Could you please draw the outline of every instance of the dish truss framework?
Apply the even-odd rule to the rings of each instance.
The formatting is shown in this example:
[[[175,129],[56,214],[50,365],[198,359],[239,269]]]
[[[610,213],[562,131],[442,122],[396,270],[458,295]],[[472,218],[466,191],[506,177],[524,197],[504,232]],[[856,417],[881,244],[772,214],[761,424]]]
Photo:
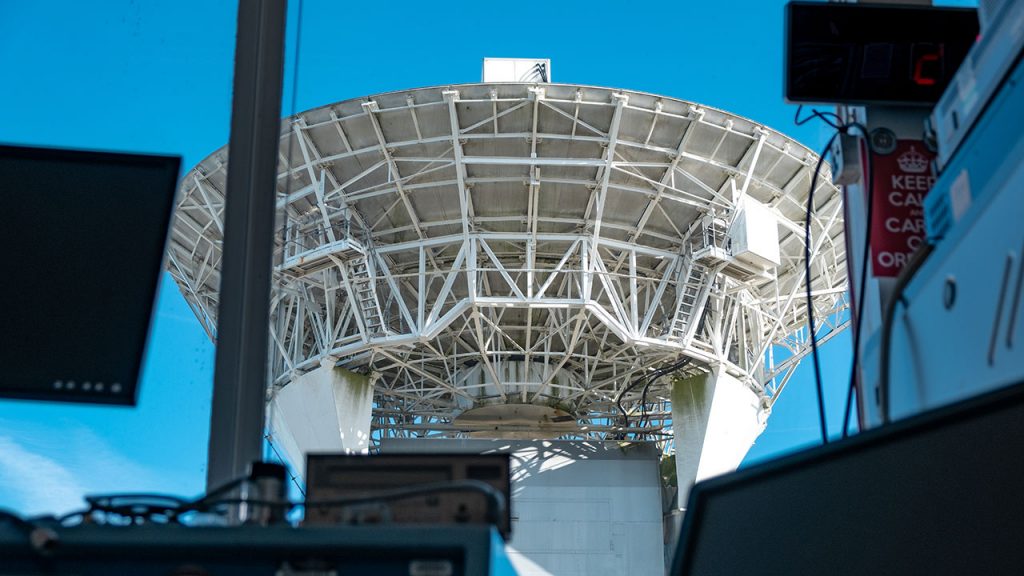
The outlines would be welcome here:
[[[705,106],[651,94],[579,85],[501,83],[424,88],[349,100],[303,112],[282,122],[277,189],[278,216],[271,323],[271,398],[307,373],[335,365],[371,377],[373,438],[493,434],[546,430],[550,437],[656,439],[672,449],[671,388],[684,377],[727,373],[757,399],[760,426],[809,348],[803,287],[805,205],[817,156],[799,143],[754,122]],[[182,180],[167,266],[208,335],[215,340],[227,151],[223,147],[192,168]],[[846,273],[841,200],[826,164],[816,188],[811,250],[813,303],[823,339],[845,329]],[[778,223],[779,265],[754,270],[733,258],[730,231],[746,198],[766,206]],[[685,358],[690,363],[641,387],[645,375]]]

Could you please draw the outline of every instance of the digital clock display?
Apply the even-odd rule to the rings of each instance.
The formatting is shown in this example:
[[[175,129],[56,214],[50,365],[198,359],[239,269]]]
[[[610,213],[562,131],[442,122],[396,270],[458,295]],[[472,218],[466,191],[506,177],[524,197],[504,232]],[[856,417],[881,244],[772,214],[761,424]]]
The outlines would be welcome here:
[[[935,105],[978,36],[978,19],[975,9],[917,6],[791,2],[786,7],[785,96],[788,101],[806,103]]]

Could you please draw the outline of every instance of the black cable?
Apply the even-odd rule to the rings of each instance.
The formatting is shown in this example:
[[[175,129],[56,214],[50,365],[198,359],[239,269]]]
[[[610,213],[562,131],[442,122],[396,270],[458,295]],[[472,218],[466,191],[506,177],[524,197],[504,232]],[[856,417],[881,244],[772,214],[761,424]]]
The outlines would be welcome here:
[[[159,514],[164,514],[187,504],[188,500],[174,496],[162,494],[146,493],[133,494],[129,493],[117,494],[93,495],[84,497],[88,507],[78,510],[63,515],[57,519],[58,524],[62,524],[71,519],[77,517],[85,518],[95,512],[101,512],[126,517],[148,517]]]
[[[224,506],[246,504],[256,506],[263,506],[288,509],[294,508],[303,505],[285,500],[270,500],[246,498],[225,498],[207,502],[197,507],[192,507],[176,511],[176,515],[182,515],[193,512],[207,513]]]
[[[647,412],[646,408],[647,402],[647,394],[649,388],[660,376],[649,377],[644,385],[641,396],[641,410],[640,427],[644,426],[647,419]],[[676,371],[683,368],[691,362],[691,357],[687,357],[671,366],[665,373]]]
[[[475,492],[483,494],[488,500],[488,516],[490,521],[497,525],[502,525],[506,508],[504,495],[490,484],[477,480],[460,480],[456,481],[426,484],[378,492],[371,495],[333,500],[309,501],[304,502],[304,508],[328,508],[404,499],[409,497],[448,492]]]
[[[619,393],[615,400],[617,406],[622,415],[623,428],[628,427],[629,421],[629,416],[622,403],[622,398],[630,391],[642,382],[646,381],[647,376],[644,375],[635,380]]]
[[[127,501],[129,504],[133,502],[144,503],[151,503],[154,501],[162,501],[171,503],[175,506],[180,506],[189,500],[170,495],[154,493],[124,493],[125,494],[89,495],[84,497],[85,501],[90,504],[96,503],[98,504],[105,503],[112,506],[115,501],[122,500]]]
[[[813,174],[807,201],[805,228],[804,264],[806,277],[805,288],[809,335],[811,344],[820,425],[823,445],[828,443],[828,432],[824,404],[824,396],[821,373],[819,353],[817,343],[812,294],[812,281],[810,260],[811,256],[811,220],[814,208],[813,201],[814,193],[820,173],[826,157],[829,153],[834,142],[846,129],[845,125],[832,135],[819,158]]]
[[[689,363],[691,359],[686,357],[681,360],[676,362],[671,365],[659,369],[650,374],[645,374],[635,380],[619,393],[615,401],[622,415],[624,428],[629,426],[629,416],[622,403],[622,399],[626,394],[642,382],[645,383],[645,394],[648,385],[665,374],[673,371]]]
[[[803,105],[799,105],[795,113],[794,122],[797,126],[801,126],[814,119],[819,119],[837,131],[843,131],[844,126],[846,125],[838,114],[828,111],[821,111],[812,109],[810,115],[804,118],[800,118],[800,114],[803,109]]]
[[[378,492],[370,495],[338,499],[299,502],[238,498],[228,498],[205,502],[201,506],[180,510],[179,514],[190,512],[208,512],[223,506],[244,504],[289,509],[297,507],[312,508],[335,508],[362,504],[379,503],[426,495],[453,492],[475,492],[484,495],[488,501],[487,520],[498,526],[503,525],[506,506],[504,494],[489,484],[476,480],[461,480],[412,486],[391,490]]]
[[[193,503],[198,503],[210,500],[220,495],[231,491],[240,486],[249,480],[248,476],[229,481],[200,497],[190,502]]]
[[[889,423],[890,419],[889,408],[889,389],[891,354],[891,333],[896,309],[898,304],[907,305],[902,293],[916,273],[933,251],[935,245],[925,242],[914,254],[901,271],[897,279],[884,311],[881,329],[881,352],[879,385],[878,389],[880,409],[883,424]]]
[[[179,523],[177,518],[179,508],[174,506],[157,506],[140,504],[130,505],[118,505],[96,504],[89,507],[87,512],[68,515],[62,518],[62,522],[71,517],[81,516],[84,522],[87,515],[91,515],[97,512],[122,518],[129,519],[133,523],[143,520],[148,522],[173,523]]]
[[[873,161],[874,151],[866,127],[859,123],[850,123],[849,126],[857,128],[866,146],[868,173],[863,175],[863,182],[866,193],[865,235],[861,259],[860,278],[854,311],[856,316],[854,326],[852,363],[845,404],[842,431],[842,437],[846,438],[848,434],[849,423],[857,379],[857,370],[860,359],[860,345],[864,313],[864,303],[870,255],[872,224],[874,207],[874,170]]]
[[[641,398],[641,414],[638,425],[641,429],[645,426],[647,418],[647,411],[646,407],[647,403],[647,395],[650,385],[656,381],[656,378],[647,378],[642,389]]]
[[[235,489],[250,478],[244,477],[230,481],[195,499],[190,500],[171,495],[151,493],[120,493],[89,496],[84,497],[88,507],[68,513],[58,518],[58,523],[62,524],[68,520],[77,517],[85,518],[95,512],[100,512],[134,518],[147,518],[153,515],[167,515],[171,521],[176,521],[177,511],[191,509]],[[126,501],[118,505],[119,500]]]
[[[304,499],[306,495],[305,491],[299,482],[296,476],[285,462],[275,445],[274,445],[270,434],[266,433],[264,437],[271,449],[277,457],[282,466],[284,466],[293,483],[297,488]]]
[[[160,494],[112,494],[86,497],[89,508],[64,515],[57,522],[62,524],[69,519],[80,516],[84,518],[96,512],[122,517],[134,523],[139,520],[154,521],[158,519],[168,523],[180,523],[180,517],[191,512],[205,513],[230,504],[248,504],[281,507],[288,509],[301,505],[307,507],[334,507],[402,499],[415,496],[448,492],[475,492],[483,494],[488,500],[488,520],[497,525],[502,525],[507,507],[504,494],[489,484],[476,480],[464,480],[420,485],[379,492],[372,495],[334,500],[315,501],[298,504],[287,501],[273,501],[239,498],[217,498],[250,479],[246,477],[229,482],[201,497],[191,500]],[[0,509],[0,520],[7,519],[32,531],[36,526],[12,513]],[[125,500],[121,505],[118,500]]]
[[[822,431],[823,444],[828,442],[827,425],[825,415],[823,392],[811,294],[810,248],[811,242],[810,225],[813,208],[813,195],[820,169],[836,138],[843,134],[849,133],[850,128],[856,128],[867,148],[867,174],[863,176],[866,192],[866,204],[865,235],[861,257],[861,274],[854,311],[856,315],[854,330],[853,357],[845,403],[841,437],[847,437],[860,354],[860,339],[862,332],[867,273],[870,256],[871,236],[871,224],[874,208],[873,178],[874,174],[873,159],[874,150],[866,127],[858,122],[844,122],[837,113],[812,110],[810,115],[804,118],[799,117],[804,106],[798,106],[793,122],[802,125],[816,118],[821,120],[836,130],[830,139],[817,164],[809,193],[805,226],[805,262],[807,309],[818,401],[819,421]]]
[[[95,496],[87,496],[85,499],[89,506],[87,513],[101,512],[134,519],[141,518],[151,520],[156,516],[162,517],[169,522],[176,522],[175,511],[188,503],[188,500],[169,495],[146,493],[138,494],[118,494]]]

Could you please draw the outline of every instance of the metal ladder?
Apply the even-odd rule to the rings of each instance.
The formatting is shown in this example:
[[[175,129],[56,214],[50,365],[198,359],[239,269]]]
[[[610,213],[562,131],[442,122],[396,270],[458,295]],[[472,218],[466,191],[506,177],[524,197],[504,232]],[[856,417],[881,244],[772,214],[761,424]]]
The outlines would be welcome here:
[[[360,254],[348,261],[349,273],[353,291],[356,301],[356,305],[362,317],[367,338],[381,335],[385,333],[382,311],[375,287],[376,281],[369,265],[369,260],[365,254]]]
[[[688,344],[696,330],[696,325],[706,305],[711,283],[710,279],[711,269],[707,266],[698,262],[691,257],[687,259],[687,263],[684,273],[680,275],[683,280],[679,288],[679,296],[677,301],[676,312],[670,325],[668,333],[669,338],[681,342],[684,346]]]

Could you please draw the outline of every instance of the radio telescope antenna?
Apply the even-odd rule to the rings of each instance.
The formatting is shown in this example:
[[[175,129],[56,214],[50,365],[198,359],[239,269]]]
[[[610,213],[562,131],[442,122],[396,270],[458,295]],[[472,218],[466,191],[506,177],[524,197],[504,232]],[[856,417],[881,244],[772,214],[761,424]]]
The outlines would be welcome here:
[[[348,449],[363,449],[383,437],[464,436],[657,440],[678,451],[674,437],[703,438],[716,430],[716,410],[730,418],[731,455],[716,466],[737,466],[809,346],[802,292],[805,202],[817,156],[799,143],[758,123],[706,106],[647,93],[571,84],[492,82],[406,90],[339,102],[288,117],[282,125],[278,185],[279,227],[272,308],[271,393],[280,427],[313,402],[285,401],[289,388],[326,370],[344,369],[372,384],[372,394],[335,397]],[[220,149],[191,169],[184,179],[167,266],[211,339],[216,330],[226,149]],[[818,181],[811,253],[815,315],[826,324],[825,337],[838,332],[838,312],[846,308],[846,263],[840,195],[826,167]],[[293,452],[304,451],[309,443],[294,433]]]

